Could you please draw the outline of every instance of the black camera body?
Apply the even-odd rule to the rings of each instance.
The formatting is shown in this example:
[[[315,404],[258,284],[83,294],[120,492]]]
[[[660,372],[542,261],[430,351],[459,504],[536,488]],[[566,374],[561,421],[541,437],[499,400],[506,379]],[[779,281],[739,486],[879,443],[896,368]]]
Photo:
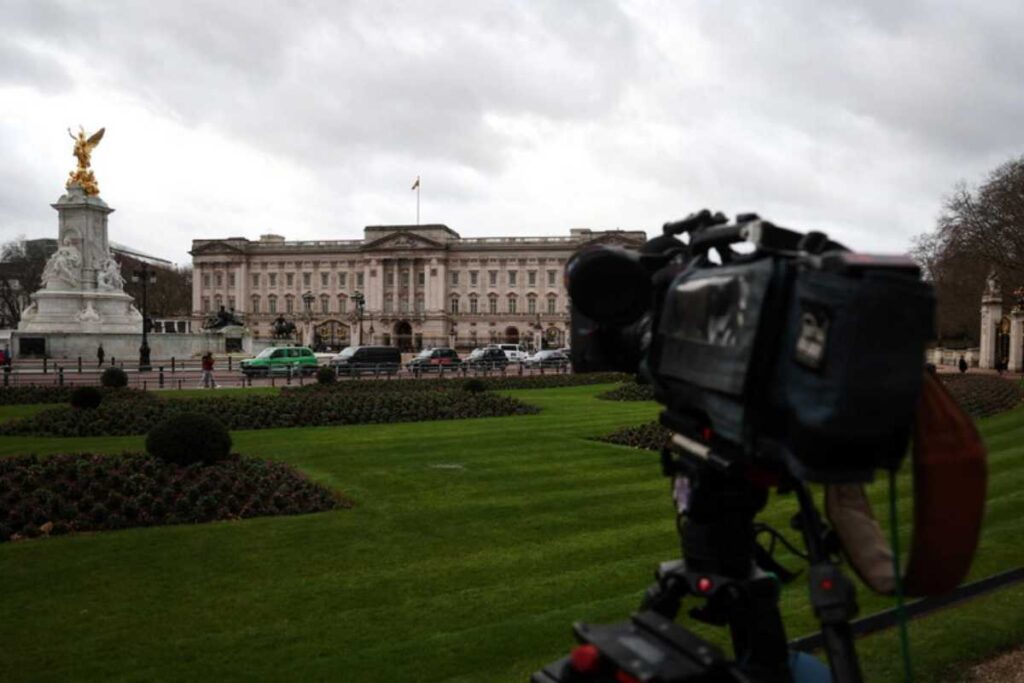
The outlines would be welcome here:
[[[577,253],[567,266],[566,274],[573,305],[572,334],[573,362],[577,371],[608,369],[636,371],[655,388],[656,398],[666,407],[660,419],[671,431],[701,442],[719,458],[732,463],[753,463],[789,473],[804,481],[835,483],[869,481],[876,469],[897,467],[905,452],[921,382],[924,351],[934,328],[934,295],[915,264],[907,258],[856,254],[819,233],[799,234],[747,214],[726,225],[722,216],[703,212],[679,223],[666,225],[666,234],[650,241],[639,253],[606,246]],[[753,245],[753,251],[738,254],[732,246],[743,241]],[[675,238],[671,232],[690,233],[688,245]]]

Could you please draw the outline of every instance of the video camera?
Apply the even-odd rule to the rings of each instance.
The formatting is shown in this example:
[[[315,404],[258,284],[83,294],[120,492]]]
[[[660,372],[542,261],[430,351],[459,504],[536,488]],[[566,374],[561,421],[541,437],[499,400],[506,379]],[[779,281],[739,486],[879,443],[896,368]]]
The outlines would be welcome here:
[[[572,655],[533,674],[534,683],[625,681],[761,681],[830,680],[819,661],[790,655],[777,605],[780,581],[793,578],[755,541],[761,533],[781,534],[752,520],[766,503],[770,486],[797,495],[801,508],[793,524],[804,536],[813,607],[821,623],[834,682],[861,680],[848,621],[857,613],[853,584],[838,570],[839,538],[818,515],[806,482],[858,487],[879,469],[896,470],[906,452],[921,391],[925,348],[933,333],[933,288],[921,281],[919,269],[909,258],[856,254],[819,232],[797,233],[746,213],[731,223],[724,215],[705,210],[663,227],[663,232],[636,251],[610,246],[587,247],[570,258],[564,275],[572,304],[572,362],[576,373],[610,369],[637,373],[639,380],[653,385],[655,397],[664,407],[659,420],[672,434],[661,455],[663,473],[672,478],[683,559],[662,564],[637,613],[629,622],[603,627],[576,624],[575,635],[582,644]],[[672,622],[687,594],[706,601],[690,614],[704,622],[729,626],[736,660],[727,662],[718,649]]]

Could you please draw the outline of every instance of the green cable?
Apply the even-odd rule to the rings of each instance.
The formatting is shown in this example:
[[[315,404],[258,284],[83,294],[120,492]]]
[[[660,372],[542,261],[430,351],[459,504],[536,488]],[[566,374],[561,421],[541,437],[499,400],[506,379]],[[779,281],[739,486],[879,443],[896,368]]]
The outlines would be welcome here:
[[[897,516],[896,473],[894,469],[889,471],[890,497],[890,523],[891,545],[893,553],[893,564],[897,602],[897,608],[904,673],[904,680],[908,683],[913,681],[909,643],[907,620],[904,602]]]

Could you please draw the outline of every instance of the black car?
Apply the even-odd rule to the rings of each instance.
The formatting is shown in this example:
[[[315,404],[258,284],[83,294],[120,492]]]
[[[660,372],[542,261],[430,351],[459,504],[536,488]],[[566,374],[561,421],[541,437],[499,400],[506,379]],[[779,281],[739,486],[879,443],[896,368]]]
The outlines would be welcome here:
[[[473,367],[495,369],[504,369],[510,363],[506,354],[501,348],[480,348],[473,351],[465,360],[465,364]]]
[[[330,364],[341,375],[380,374],[394,374],[398,372],[401,366],[401,355],[398,348],[389,346],[357,346],[346,348],[340,353],[331,359]]]
[[[443,368],[450,369],[461,367],[462,362],[454,349],[448,348],[434,348],[421,351],[420,354],[406,364],[407,369],[414,372],[430,372],[439,371]]]

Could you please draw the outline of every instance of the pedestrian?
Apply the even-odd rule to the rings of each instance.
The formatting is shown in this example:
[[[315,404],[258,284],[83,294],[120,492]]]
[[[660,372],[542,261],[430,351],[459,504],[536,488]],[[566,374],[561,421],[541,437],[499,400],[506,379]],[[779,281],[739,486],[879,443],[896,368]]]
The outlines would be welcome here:
[[[105,356],[105,352],[101,343],[100,345],[99,343],[96,354],[98,362],[98,367],[102,367],[104,363]]]
[[[201,364],[202,370],[202,384],[203,388],[217,388],[213,373],[214,367],[214,360],[211,352],[207,352],[202,358]]]
[[[961,355],[959,359],[958,366],[960,372],[964,373],[968,370],[968,365],[963,355]]]

